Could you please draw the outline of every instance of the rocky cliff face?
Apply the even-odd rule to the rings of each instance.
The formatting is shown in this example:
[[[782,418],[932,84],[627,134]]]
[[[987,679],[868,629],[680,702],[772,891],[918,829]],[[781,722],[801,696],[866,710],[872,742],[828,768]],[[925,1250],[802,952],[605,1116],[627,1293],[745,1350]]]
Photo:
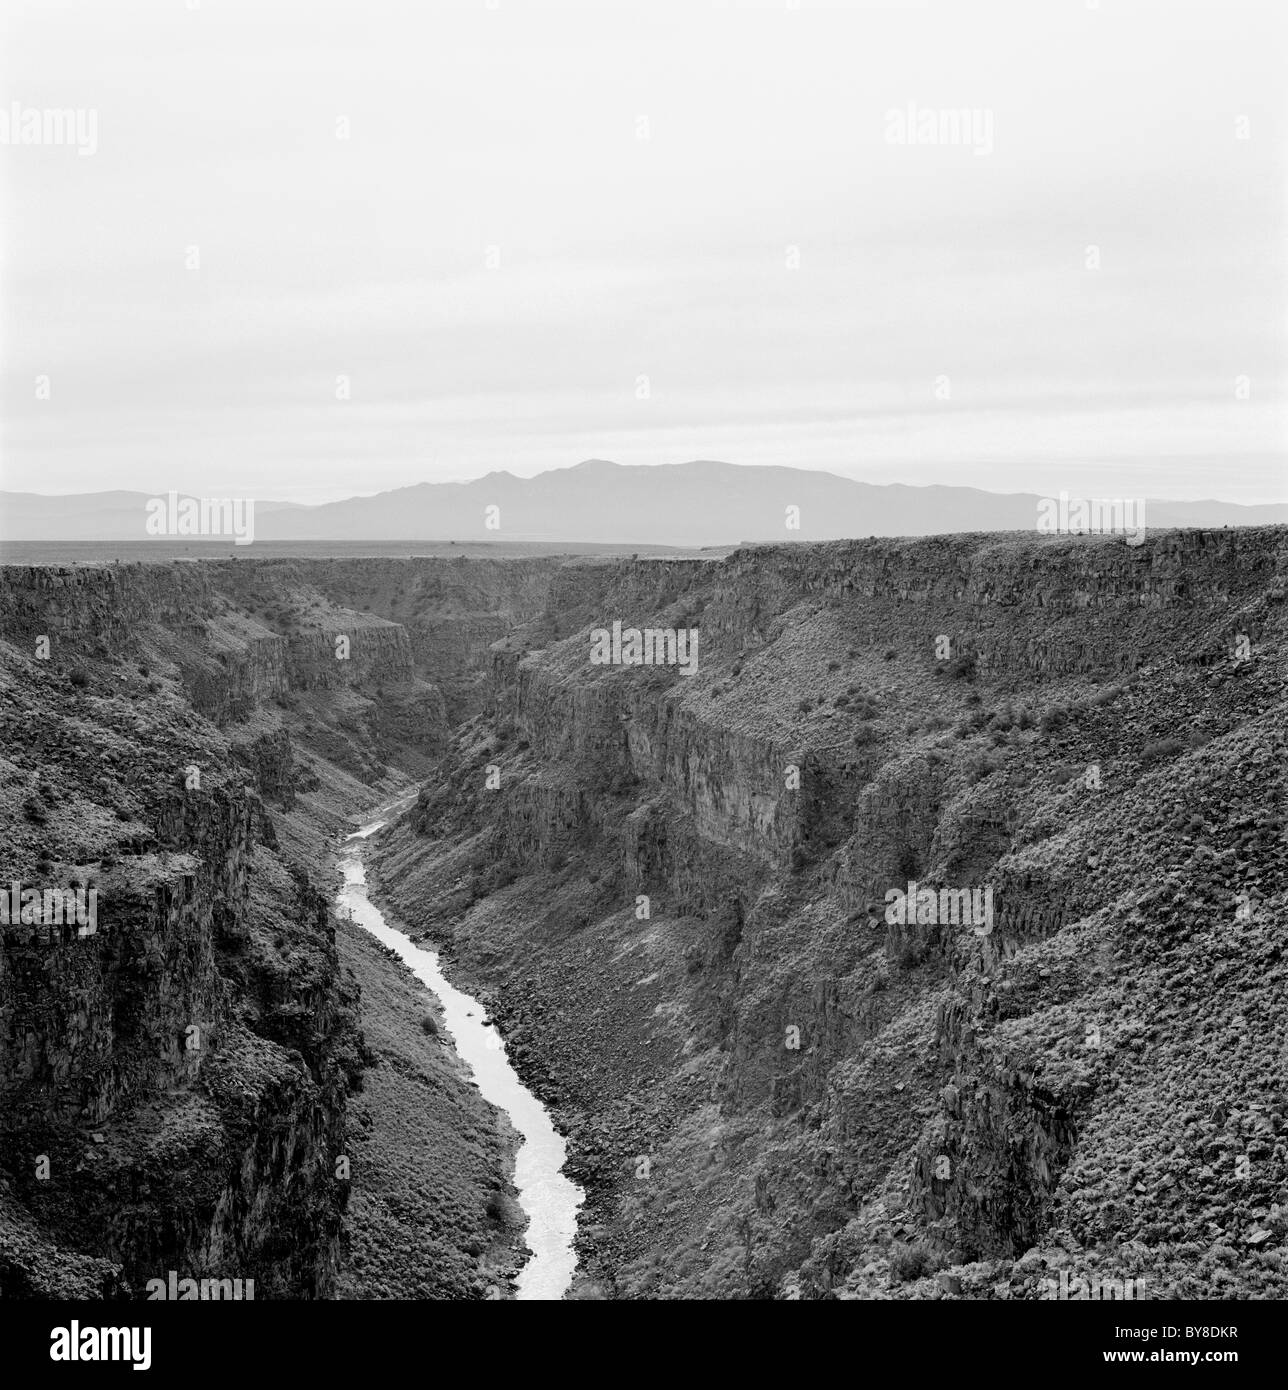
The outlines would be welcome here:
[[[326,902],[301,870],[293,875],[264,842],[264,803],[239,777],[226,741],[173,694],[178,684],[96,659],[66,626],[58,629],[62,662],[33,660],[6,646],[2,710],[6,755],[0,770],[10,795],[3,878],[40,889],[76,885],[97,893],[97,920],[84,935],[24,922],[8,925],[0,965],[0,1140],[5,1200],[13,1219],[0,1225],[0,1284],[15,1294],[130,1293],[169,1271],[255,1278],[261,1295],[324,1295],[332,1285],[344,1191],[333,1170],[344,1145],[344,1096],[358,1059],[351,1001],[343,996]],[[147,690],[166,681],[169,700]]]
[[[335,1285],[342,1216],[347,1198],[345,1096],[362,1069],[355,994],[339,968],[328,890],[312,847],[324,844],[303,807],[287,852],[278,839],[301,795],[343,778],[346,766],[377,781],[391,752],[432,747],[445,730],[442,696],[417,674],[403,626],[329,603],[295,575],[235,564],[0,570],[0,775],[8,792],[2,880],[41,890],[76,886],[97,894],[96,931],[15,921],[0,933],[0,1287],[14,1294],[129,1295],[166,1273],[255,1278],[259,1296],[326,1296]]]
[[[1153,534],[1145,543],[968,536],[742,550],[721,561],[566,565],[556,572],[540,617],[518,625],[493,649],[494,708],[466,722],[388,855],[387,882],[403,914],[450,947],[468,980],[488,989],[534,1079],[561,1108],[593,1200],[584,1243],[589,1289],[620,1293],[1039,1296],[1044,1272],[1078,1261],[1183,1293],[1229,1278],[1248,1291],[1282,1287],[1275,1190],[1286,1174],[1281,1027],[1270,1004],[1283,969],[1269,923],[1284,912],[1285,533],[1273,529]],[[591,628],[699,628],[700,671],[591,664]],[[887,919],[887,895],[909,886],[991,891],[989,924]],[[1201,1078],[1182,1065],[1196,1026],[1213,1050],[1224,1036],[1253,1069],[1239,1103],[1220,1100],[1231,1064]],[[1212,951],[1221,953],[1220,989],[1205,989]],[[1237,1187],[1230,1175],[1241,1150],[1251,1166]]]
[[[425,777],[419,803],[389,839],[378,871],[401,916],[434,937],[502,1024],[513,1057],[560,1114],[589,1203],[582,1236],[583,1296],[1037,1297],[1059,1270],[1146,1279],[1151,1292],[1285,1294],[1279,1193],[1288,1171],[1280,924],[1284,918],[1285,533],[1273,529],[1153,534],[1144,544],[986,536],[750,548],[716,561],[276,561],[0,572],[0,709],[7,832],[0,881],[97,887],[101,922],[95,937],[9,940],[0,959],[0,1285],[19,1292],[130,1292],[165,1270],[251,1275],[265,1292],[326,1294],[337,1278],[348,1091],[363,1067],[355,990],[339,967],[319,862],[337,808],[406,773]],[[385,1290],[423,1292],[397,1242],[434,1239],[450,1291],[475,1291],[478,1267],[431,1202],[397,1238],[407,1135],[387,1145],[389,1198],[363,1195],[360,1253]],[[698,670],[591,663],[591,631],[613,626],[699,631]],[[413,1024],[381,1035],[388,1069],[362,1115],[382,1126],[410,1103],[396,1079],[426,1049]],[[987,926],[939,916],[940,890],[990,893]],[[442,1198],[464,1212],[489,1183],[502,1144],[493,1135],[464,1186]],[[887,912],[891,892],[934,889],[920,916]],[[465,1093],[452,1091],[443,1113],[481,1124]],[[470,1211],[470,1249],[493,1239],[488,1221]]]

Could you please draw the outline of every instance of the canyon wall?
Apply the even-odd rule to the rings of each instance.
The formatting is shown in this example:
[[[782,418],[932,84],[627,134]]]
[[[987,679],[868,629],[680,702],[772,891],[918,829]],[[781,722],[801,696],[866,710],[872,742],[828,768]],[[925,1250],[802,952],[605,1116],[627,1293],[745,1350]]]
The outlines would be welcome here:
[[[346,1096],[380,1057],[365,1050],[357,1023],[359,999],[337,956],[325,845],[347,813],[374,799],[387,762],[418,759],[446,739],[446,709],[439,687],[421,676],[406,626],[327,599],[294,567],[233,563],[0,569],[0,775],[7,790],[4,883],[93,889],[98,901],[94,932],[16,922],[0,927],[0,1290],[20,1296],[139,1296],[149,1278],[181,1275],[254,1278],[259,1297],[326,1297],[336,1288],[342,1224],[350,1187]],[[449,1067],[444,1107],[466,1127],[461,1142],[485,1146],[451,1198],[483,1185],[477,1214],[462,1214],[462,1230],[474,1231],[505,1155],[484,1107],[471,1107]],[[446,1246],[435,1289],[470,1288],[475,1260]],[[363,965],[365,976],[383,990],[379,961]],[[311,572],[321,582],[343,574],[324,562]],[[403,1277],[385,1251],[383,1279]],[[457,643],[456,656],[469,666],[474,648]],[[382,1230],[396,1234],[399,1217],[382,1215]],[[433,1218],[447,1241],[454,1220]],[[447,1063],[417,1061],[431,1075]]]
[[[267,1293],[324,1295],[337,1285],[348,1096],[364,1069],[356,988],[339,966],[318,827],[409,774],[423,783],[418,803],[382,846],[377,876],[402,917],[435,941],[500,1022],[517,1064],[569,1131],[571,1170],[588,1189],[578,1296],[1036,1297],[1059,1268],[1137,1275],[1174,1294],[1217,1287],[1284,1297],[1276,1194],[1288,1178],[1281,953],[1273,924],[1284,921],[1285,533],[1267,529],[1151,534],[1140,547],[1109,539],[969,536],[747,548],[720,559],[242,561],[0,571],[0,777],[8,795],[3,881],[94,883],[102,903],[96,936],[7,940],[0,966],[0,1285],[22,1292],[126,1292],[169,1268],[252,1274]],[[698,671],[591,663],[591,633],[613,625],[698,630]],[[988,927],[889,913],[891,893],[916,888],[990,891]],[[396,1217],[371,1203],[363,1256],[390,1270],[374,1231]],[[428,1209],[418,1217],[448,1258],[451,1234]],[[416,1052],[405,1035],[386,1043],[391,1068]],[[369,1114],[390,1115],[405,1102],[392,1089]],[[479,1291],[464,1258],[450,1288]]]
[[[1283,1032],[1270,1003],[1283,975],[1270,924],[1284,910],[1285,533],[1269,529],[1153,534],[1137,547],[1116,539],[971,536],[748,548],[721,560],[564,565],[540,621],[519,625],[493,647],[493,707],[463,725],[386,854],[386,884],[401,912],[449,950],[467,981],[484,989],[571,1132],[574,1161],[592,1193],[583,1245],[585,1290],[621,1295],[1041,1296],[1041,1275],[1070,1260],[1125,1266],[1178,1293],[1218,1277],[1278,1288],[1274,1196],[1288,1153],[1271,1064]],[[613,625],[700,630],[700,670],[592,664],[591,631]],[[1198,1077],[1181,1065],[1196,1009],[1210,1045],[1233,1029],[1259,1077],[1233,1122],[1217,1099],[1233,1079],[1227,1062]],[[989,891],[988,925],[889,917],[889,894],[912,885]],[[1243,1142],[1267,1121],[1262,1164],[1232,1198],[1209,1161],[1186,1168],[1179,1155]],[[1217,990],[1203,990],[1212,939],[1233,956]],[[1160,1114],[1154,1093],[1166,1077],[1177,1090],[1173,1113]]]

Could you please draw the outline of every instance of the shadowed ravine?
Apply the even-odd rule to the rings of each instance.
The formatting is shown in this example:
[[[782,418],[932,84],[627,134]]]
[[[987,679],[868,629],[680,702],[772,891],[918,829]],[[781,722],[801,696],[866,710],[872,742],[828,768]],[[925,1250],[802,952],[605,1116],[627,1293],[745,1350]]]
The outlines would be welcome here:
[[[341,853],[344,885],[337,898],[338,908],[396,953],[440,1002],[453,1045],[470,1069],[483,1098],[505,1113],[523,1140],[516,1156],[514,1180],[520,1204],[529,1222],[524,1236],[531,1254],[516,1279],[516,1297],[521,1300],[560,1299],[567,1289],[577,1263],[573,1245],[583,1192],[562,1173],[567,1148],[543,1104],[523,1085],[507,1059],[504,1042],[495,1027],[484,1022],[485,1009],[477,1000],[455,988],[440,971],[437,953],[417,945],[408,936],[388,924],[382,912],[368,899],[363,854],[364,842],[387,822],[377,817],[345,840]],[[386,816],[396,808],[383,808]]]

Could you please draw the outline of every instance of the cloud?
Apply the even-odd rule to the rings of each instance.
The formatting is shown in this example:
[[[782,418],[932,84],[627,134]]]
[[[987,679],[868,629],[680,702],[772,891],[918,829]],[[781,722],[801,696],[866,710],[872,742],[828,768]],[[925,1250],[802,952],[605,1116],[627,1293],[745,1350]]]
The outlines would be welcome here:
[[[526,472],[596,454],[656,462],[703,453],[997,486],[1026,486],[1018,471],[1126,458],[1165,492],[1172,459],[1244,459],[1248,478],[1216,465],[1206,490],[1281,498],[1284,288],[1283,115],[1274,56],[1286,22],[1264,7],[1216,27],[1202,13],[1001,7],[989,22],[944,7],[532,6],[222,3],[199,8],[78,4],[9,21],[0,86],[26,102],[98,108],[99,152],[0,149],[8,216],[0,284],[7,327],[0,364],[5,486],[28,488],[157,487],[181,470],[187,486],[219,495],[246,469],[285,496],[500,466]],[[885,112],[907,104],[991,112],[992,152],[889,145]],[[948,411],[928,394],[941,376],[953,383]],[[1251,380],[1252,400],[1233,405],[1237,376]],[[335,402],[337,377],[349,378],[352,401]],[[37,401],[33,381],[50,377],[51,398]]]

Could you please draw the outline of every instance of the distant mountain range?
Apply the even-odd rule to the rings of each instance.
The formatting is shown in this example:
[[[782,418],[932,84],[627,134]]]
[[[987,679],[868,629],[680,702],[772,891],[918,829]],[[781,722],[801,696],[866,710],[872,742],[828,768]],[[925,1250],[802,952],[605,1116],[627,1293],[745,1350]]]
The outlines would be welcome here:
[[[1041,497],[1030,493],[999,494],[968,487],[869,484],[818,471],[700,461],[665,466],[627,466],[591,459],[576,466],[523,479],[502,471],[465,483],[426,483],[315,506],[255,500],[253,533],[256,540],[326,540],[517,541],[714,546],[755,541],[782,541],[1035,529]],[[147,540],[148,493],[116,491],[62,496],[0,492],[0,541]],[[1288,524],[1288,504],[1244,505],[1215,500],[1177,501],[1149,498],[1144,508],[1146,529]]]

